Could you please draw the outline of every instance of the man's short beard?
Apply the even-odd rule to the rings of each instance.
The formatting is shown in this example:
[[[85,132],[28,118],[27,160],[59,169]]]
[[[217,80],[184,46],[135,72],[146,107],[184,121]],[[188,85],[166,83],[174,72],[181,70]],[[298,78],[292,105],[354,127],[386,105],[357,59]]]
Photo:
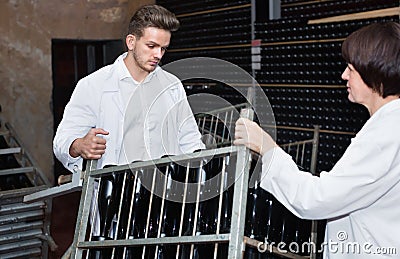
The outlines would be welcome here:
[[[132,52],[133,61],[135,62],[138,67],[144,71],[148,72],[149,73],[155,70],[155,67],[152,67],[154,68],[150,70],[143,66],[139,61],[140,61],[137,55],[136,54],[136,48],[134,48],[134,50]]]

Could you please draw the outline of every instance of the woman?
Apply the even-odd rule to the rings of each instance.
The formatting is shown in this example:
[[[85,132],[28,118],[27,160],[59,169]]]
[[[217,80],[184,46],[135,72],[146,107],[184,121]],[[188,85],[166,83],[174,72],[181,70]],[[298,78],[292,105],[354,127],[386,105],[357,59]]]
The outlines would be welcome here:
[[[341,158],[330,172],[322,172],[319,177],[300,171],[289,155],[279,148],[272,138],[255,123],[246,119],[239,119],[236,124],[234,144],[246,146],[262,155],[263,167],[263,177],[261,186],[272,194],[293,213],[302,218],[311,219],[327,219],[324,252],[324,258],[363,258],[398,257],[400,253],[400,141],[400,128],[400,24],[393,22],[368,25],[351,34],[342,44],[342,55],[348,64],[341,77],[347,81],[348,100],[361,104],[367,108],[371,116],[355,137]]]

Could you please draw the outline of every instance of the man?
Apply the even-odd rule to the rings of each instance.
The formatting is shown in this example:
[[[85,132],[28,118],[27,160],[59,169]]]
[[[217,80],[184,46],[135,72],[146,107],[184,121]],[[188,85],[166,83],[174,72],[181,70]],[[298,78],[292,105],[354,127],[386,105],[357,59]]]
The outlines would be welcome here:
[[[54,140],[54,153],[66,168],[72,171],[75,166],[82,167],[82,159],[99,159],[98,168],[111,164],[121,164],[139,160],[145,160],[158,158],[165,154],[172,155],[191,152],[195,150],[204,148],[200,134],[186,98],[185,92],[181,83],[178,78],[162,69],[158,65],[170,42],[171,33],[179,28],[179,22],[173,14],[161,6],[154,5],[140,7],[131,19],[125,41],[128,51],[117,58],[114,64],[102,68],[79,81],[64,112],[63,118],[57,130]]]

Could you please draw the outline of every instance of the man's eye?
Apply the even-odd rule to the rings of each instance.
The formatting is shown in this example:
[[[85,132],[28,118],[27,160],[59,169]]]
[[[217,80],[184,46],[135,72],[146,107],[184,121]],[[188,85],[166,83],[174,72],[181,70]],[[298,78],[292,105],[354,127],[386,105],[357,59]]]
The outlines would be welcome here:
[[[154,45],[148,45],[149,48],[154,48]]]
[[[167,52],[167,47],[162,47],[161,50],[165,52],[166,50]]]

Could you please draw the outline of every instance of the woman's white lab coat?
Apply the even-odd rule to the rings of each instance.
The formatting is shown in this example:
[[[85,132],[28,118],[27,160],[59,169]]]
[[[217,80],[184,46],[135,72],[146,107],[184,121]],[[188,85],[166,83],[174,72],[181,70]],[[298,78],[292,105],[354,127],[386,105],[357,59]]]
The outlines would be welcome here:
[[[330,172],[322,172],[319,178],[306,172],[301,172],[287,154],[278,147],[263,155],[263,177],[261,186],[272,194],[297,216],[308,219],[328,219],[326,231],[324,253],[326,258],[376,258],[387,257],[398,258],[400,253],[400,109],[400,100],[394,100],[381,107],[368,121],[352,141],[344,154]],[[395,249],[397,254],[391,255],[386,253],[392,253]]]

